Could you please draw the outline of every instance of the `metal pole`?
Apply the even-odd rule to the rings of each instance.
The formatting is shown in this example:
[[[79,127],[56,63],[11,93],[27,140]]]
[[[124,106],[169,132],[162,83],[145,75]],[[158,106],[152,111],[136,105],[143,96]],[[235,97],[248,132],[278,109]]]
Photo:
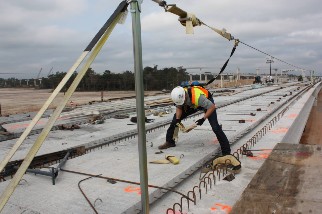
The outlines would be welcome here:
[[[143,73],[142,56],[141,33],[140,14],[141,4],[143,0],[132,0],[130,3],[132,18],[133,47],[134,56],[135,78],[136,103],[137,115],[138,142],[139,158],[140,180],[141,193],[141,197],[142,213],[147,214],[149,213],[149,205],[148,182],[147,162],[146,141],[145,119],[144,102],[144,96]]]

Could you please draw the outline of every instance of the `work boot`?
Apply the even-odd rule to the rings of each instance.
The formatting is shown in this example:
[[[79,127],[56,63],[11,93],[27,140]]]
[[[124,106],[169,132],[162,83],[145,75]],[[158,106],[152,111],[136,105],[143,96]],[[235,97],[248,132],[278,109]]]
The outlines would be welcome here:
[[[165,149],[172,147],[175,147],[176,145],[172,143],[170,143],[166,141],[166,142],[158,147],[158,149],[162,150]]]

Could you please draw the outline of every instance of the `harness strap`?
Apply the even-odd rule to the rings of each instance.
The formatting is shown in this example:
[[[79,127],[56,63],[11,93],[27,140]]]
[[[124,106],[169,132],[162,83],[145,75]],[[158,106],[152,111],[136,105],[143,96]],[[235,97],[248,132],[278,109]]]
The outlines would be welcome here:
[[[236,38],[234,46],[229,57],[224,64],[221,69],[219,73],[213,78],[206,83],[206,85],[208,85],[212,83],[225,69],[227,66],[230,59],[234,53],[236,49],[237,45],[238,47],[239,40],[237,39]]]

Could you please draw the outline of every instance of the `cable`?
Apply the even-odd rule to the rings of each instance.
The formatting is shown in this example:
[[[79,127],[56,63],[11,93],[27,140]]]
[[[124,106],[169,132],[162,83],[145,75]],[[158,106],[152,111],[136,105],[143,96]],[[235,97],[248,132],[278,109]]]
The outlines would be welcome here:
[[[274,59],[295,68],[307,71],[311,71],[313,70],[305,69],[287,62],[271,55],[254,47],[243,42],[238,39],[235,39],[230,33],[226,32],[226,30],[225,29],[219,30],[210,26],[203,22],[198,19],[201,24],[213,30],[222,36],[230,41],[233,40],[237,41],[252,49],[253,49],[265,55],[269,56],[273,59]],[[171,5],[167,5],[166,1],[160,0],[151,0],[159,4],[159,6],[164,8],[166,12],[169,12],[168,7]],[[186,12],[179,8],[178,8],[182,12]],[[175,13],[173,13],[177,15],[179,14]]]
[[[309,70],[307,69],[306,69],[296,66],[285,61],[271,55],[252,46],[245,43],[241,41],[238,41],[248,47],[253,49],[268,56],[270,56],[270,57],[279,61],[293,67],[304,70]]]

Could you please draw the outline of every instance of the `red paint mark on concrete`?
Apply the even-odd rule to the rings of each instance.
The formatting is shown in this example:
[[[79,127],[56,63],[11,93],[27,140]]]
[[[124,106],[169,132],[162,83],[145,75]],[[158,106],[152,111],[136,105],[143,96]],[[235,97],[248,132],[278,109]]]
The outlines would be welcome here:
[[[223,212],[227,213],[227,214],[231,212],[232,208],[231,206],[225,204],[217,203],[209,209],[212,211],[218,211],[216,210]]]
[[[125,188],[124,187],[124,191],[128,193],[134,193],[132,192],[139,194],[137,195],[141,195],[141,191],[140,187],[129,186]]]
[[[10,124],[6,126],[8,127],[5,127],[9,130],[13,130],[18,129],[25,128],[29,126],[29,123],[18,123],[16,124]],[[45,124],[45,122],[40,120],[40,121],[37,122],[37,125],[41,125]]]
[[[267,150],[267,152],[263,152],[258,154],[257,156],[249,157],[250,159],[254,160],[258,160],[267,159],[272,150]]]
[[[287,118],[292,119],[296,118],[298,115],[299,114],[292,113],[294,114],[289,114],[287,117]]]
[[[312,155],[312,153],[308,152],[297,152],[295,155],[298,157],[308,157]]]
[[[288,130],[288,128],[280,128],[278,129],[274,129],[270,131],[277,134],[280,133],[286,133]]]

